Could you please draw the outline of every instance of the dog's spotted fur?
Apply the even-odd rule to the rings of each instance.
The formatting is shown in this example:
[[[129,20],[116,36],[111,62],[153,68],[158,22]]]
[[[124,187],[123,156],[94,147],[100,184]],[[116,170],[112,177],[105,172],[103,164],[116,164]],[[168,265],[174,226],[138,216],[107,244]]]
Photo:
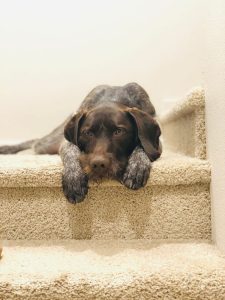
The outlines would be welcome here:
[[[73,203],[77,203],[83,200],[86,195],[88,191],[88,179],[81,167],[79,161],[80,152],[79,148],[75,145],[66,141],[62,143],[59,151],[64,167],[62,178],[62,185],[64,193],[69,202]]]
[[[139,146],[137,146],[132,153],[128,161],[128,163],[125,171],[123,177],[122,183],[127,187],[131,189],[138,189],[141,187],[145,186],[149,177],[150,172],[151,168],[151,162],[146,154],[143,149]]]

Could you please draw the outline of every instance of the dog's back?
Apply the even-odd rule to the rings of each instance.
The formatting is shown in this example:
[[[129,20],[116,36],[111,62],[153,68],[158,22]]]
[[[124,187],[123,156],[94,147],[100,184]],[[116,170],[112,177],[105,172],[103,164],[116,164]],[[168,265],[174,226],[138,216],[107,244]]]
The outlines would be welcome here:
[[[155,111],[154,107],[150,101],[149,97],[145,90],[141,86],[136,83],[129,83],[123,86],[115,86],[101,85],[96,87],[86,96],[81,105],[78,111],[82,111],[83,110],[87,111],[92,109],[98,105],[103,104],[107,102],[116,102],[124,105],[128,107],[135,107],[145,112],[154,117],[155,115]],[[20,151],[28,149],[33,148],[36,154],[57,154],[61,143],[64,139],[63,135],[64,127],[68,120],[68,119],[60,125],[50,133],[42,138],[24,142],[19,144],[15,145],[0,146],[0,154],[14,154]]]
[[[114,86],[102,85],[98,86],[91,91],[86,97],[80,106],[79,110],[89,110],[95,107],[100,104],[104,104],[106,102],[117,102],[126,106],[131,107],[135,107],[151,115],[151,116],[155,116],[155,109],[151,102],[147,93],[141,86],[136,83],[129,83],[124,86]]]

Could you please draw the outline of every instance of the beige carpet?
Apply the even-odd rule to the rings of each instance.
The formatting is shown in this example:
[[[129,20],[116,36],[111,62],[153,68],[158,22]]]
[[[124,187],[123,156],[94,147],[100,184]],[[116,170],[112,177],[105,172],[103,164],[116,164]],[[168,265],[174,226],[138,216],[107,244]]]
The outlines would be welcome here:
[[[25,155],[0,155],[0,187],[14,188],[15,187],[61,187],[61,182],[62,164],[59,155],[35,155],[27,154]],[[164,151],[161,158],[154,162],[151,174],[150,179],[147,185],[151,186],[154,185],[169,185],[192,184],[201,182],[206,183],[210,183],[210,166],[208,161],[186,156],[181,154],[168,151]],[[115,181],[108,181],[108,180],[100,184],[103,186],[120,186],[120,184]],[[92,183],[89,185],[93,186],[96,185]]]
[[[26,242],[19,246],[14,243],[5,247],[3,259],[0,266],[0,299],[27,299],[31,300],[40,299],[100,299],[180,299],[225,300],[225,284],[225,257],[212,246],[204,243],[175,243],[159,244],[146,241],[117,241],[86,241],[60,242],[53,246],[51,242],[46,245],[41,244],[35,246]]]
[[[119,299],[208,300],[225,300],[225,257],[213,245],[207,244],[211,239],[210,164],[206,160],[205,121],[204,116],[204,91],[198,88],[190,93],[169,112],[160,118],[166,147],[170,151],[164,151],[162,158],[154,163],[150,179],[146,187],[137,191],[131,191],[114,181],[105,181],[100,184],[90,183],[90,190],[84,202],[78,205],[69,204],[62,193],[61,180],[62,165],[58,156],[36,156],[28,154],[11,156],[0,156],[0,239],[4,240],[3,256],[0,262],[0,300],[35,299],[69,299]]]
[[[197,238],[210,239],[211,235],[210,216],[210,199],[209,195],[210,167],[207,161],[197,159],[171,153],[164,153],[161,159],[154,163],[150,180],[146,188],[136,191],[130,190],[115,181],[106,181],[99,184],[91,183],[89,193],[86,200],[78,205],[70,205],[61,191],[61,176],[62,166],[58,156],[32,156],[28,155],[0,156],[0,209],[1,213],[0,224],[0,238],[5,239],[66,239],[70,238],[83,239],[112,239],[116,238],[129,239],[145,238],[156,239],[178,239]]]
[[[182,99],[179,100],[172,110],[160,116],[160,122],[162,126],[164,136],[164,140],[167,145],[172,151],[179,152],[183,153],[190,156],[197,157],[202,159],[206,159],[206,144],[205,121],[205,96],[203,88],[195,88]]]

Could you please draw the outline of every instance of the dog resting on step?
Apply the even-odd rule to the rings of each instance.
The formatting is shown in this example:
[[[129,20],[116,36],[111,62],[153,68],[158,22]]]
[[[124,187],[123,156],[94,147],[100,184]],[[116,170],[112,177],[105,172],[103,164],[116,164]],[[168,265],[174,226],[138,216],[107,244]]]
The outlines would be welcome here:
[[[134,82],[121,87],[113,87],[105,85],[98,86],[89,93],[82,103],[77,113],[69,118],[52,132],[43,138],[26,142],[15,146],[0,146],[0,154],[12,154],[32,147],[36,154],[60,154],[64,167],[62,178],[63,191],[68,200],[73,203],[81,202],[85,197],[88,191],[88,179],[97,180],[104,177],[116,179],[129,188],[136,189],[143,187],[146,183],[149,177],[152,162],[161,156],[161,145],[159,139],[161,133],[160,128],[155,119],[155,110],[147,94],[143,88]]]

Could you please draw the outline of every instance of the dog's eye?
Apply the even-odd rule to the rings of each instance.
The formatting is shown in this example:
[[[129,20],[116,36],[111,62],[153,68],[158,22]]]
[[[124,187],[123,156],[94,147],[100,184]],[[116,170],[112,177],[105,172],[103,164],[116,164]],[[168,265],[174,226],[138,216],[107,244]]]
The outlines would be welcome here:
[[[117,136],[124,134],[126,131],[124,128],[118,128],[114,131],[114,135]]]
[[[86,130],[85,129],[82,133],[82,135],[92,137],[94,135],[92,131]]]

